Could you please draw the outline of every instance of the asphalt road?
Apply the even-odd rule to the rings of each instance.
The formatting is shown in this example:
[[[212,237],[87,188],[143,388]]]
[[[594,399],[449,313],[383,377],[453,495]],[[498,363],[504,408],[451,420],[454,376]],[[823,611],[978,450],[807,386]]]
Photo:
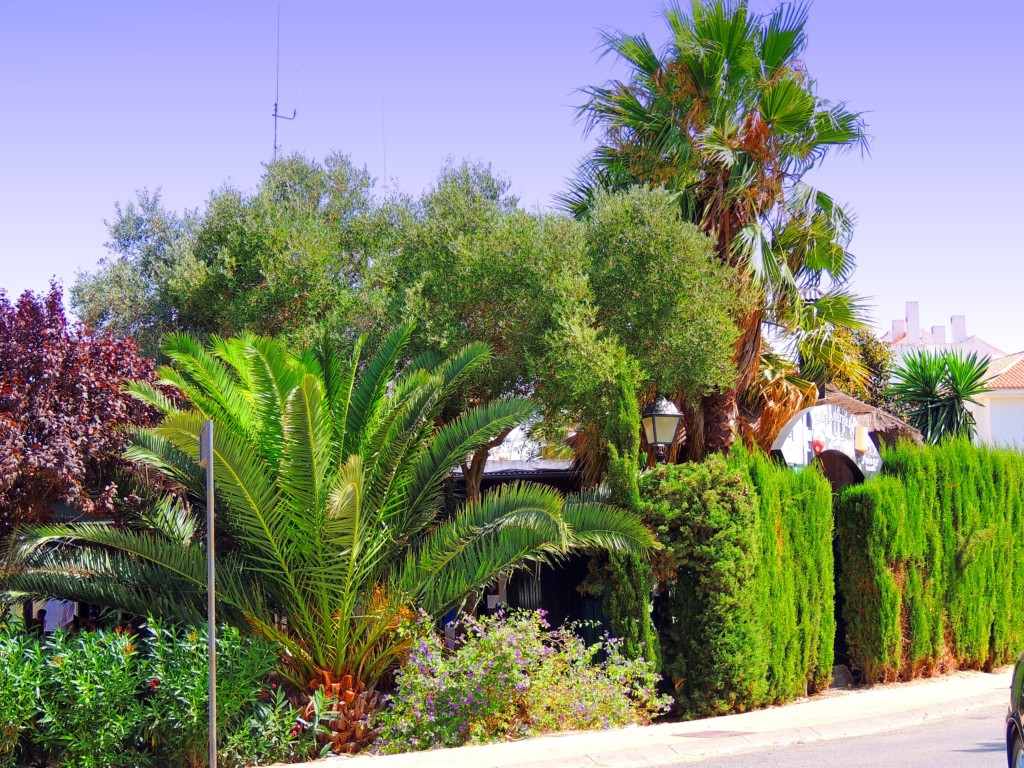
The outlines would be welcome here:
[[[951,768],[1005,768],[1006,762],[1003,735],[1005,707],[1000,705],[910,728],[870,736],[818,742],[740,754],[693,763],[675,763],[661,768],[672,768],[698,765],[702,768],[734,768],[738,766],[757,766],[761,768],[807,768],[832,765],[836,768],[935,768],[939,766]]]

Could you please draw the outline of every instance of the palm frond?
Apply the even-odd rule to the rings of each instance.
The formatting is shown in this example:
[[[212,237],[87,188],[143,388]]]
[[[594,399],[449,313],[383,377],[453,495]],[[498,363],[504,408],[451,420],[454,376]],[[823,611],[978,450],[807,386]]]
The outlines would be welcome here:
[[[395,374],[399,359],[409,342],[414,327],[410,323],[399,327],[386,338],[379,349],[355,384],[350,396],[346,417],[345,454],[358,453],[359,445],[365,437],[366,432],[381,408],[387,388]]]

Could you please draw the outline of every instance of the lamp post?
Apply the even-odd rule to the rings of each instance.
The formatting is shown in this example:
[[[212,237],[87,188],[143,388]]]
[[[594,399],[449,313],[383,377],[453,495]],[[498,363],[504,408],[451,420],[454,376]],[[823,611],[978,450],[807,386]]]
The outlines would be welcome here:
[[[667,449],[674,444],[682,417],[682,413],[671,401],[664,397],[659,397],[647,407],[642,414],[641,422],[648,445],[653,448],[658,461],[664,463],[667,457]]]

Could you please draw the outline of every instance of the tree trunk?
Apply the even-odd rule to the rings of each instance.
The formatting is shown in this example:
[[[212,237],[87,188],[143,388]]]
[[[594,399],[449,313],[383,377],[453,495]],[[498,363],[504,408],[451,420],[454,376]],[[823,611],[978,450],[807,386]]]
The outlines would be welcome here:
[[[490,450],[502,444],[512,430],[511,428],[502,431],[493,439],[470,457],[469,463],[463,462],[461,466],[465,483],[466,501],[471,502],[478,500],[481,495],[481,488],[484,471]]]
[[[738,378],[734,391],[737,395],[746,391],[754,381],[759,371],[762,351],[762,333],[763,311],[753,311],[740,318],[738,324],[741,333],[734,348],[734,362],[737,370]]]
[[[685,443],[677,454],[677,461],[701,461],[705,455],[705,413],[703,401],[692,407],[686,400],[676,399],[676,403],[682,412],[686,438]]]
[[[762,329],[763,311],[752,311],[739,318],[740,335],[734,348],[734,361],[737,371],[737,381],[733,388],[720,393],[704,396],[701,400],[695,420],[702,429],[703,440],[692,438],[687,453],[687,459],[699,460],[713,453],[727,454],[734,441],[738,420],[740,395],[752,385],[759,370],[762,347]]]
[[[706,396],[701,400],[701,407],[705,421],[705,429],[703,449],[704,456],[719,452],[727,455],[734,441],[737,423],[738,409],[737,390],[729,390],[722,393]]]

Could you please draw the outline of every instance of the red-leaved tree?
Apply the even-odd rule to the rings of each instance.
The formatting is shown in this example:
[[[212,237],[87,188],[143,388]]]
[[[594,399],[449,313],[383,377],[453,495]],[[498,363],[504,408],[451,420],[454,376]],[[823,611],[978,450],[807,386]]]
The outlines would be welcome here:
[[[65,318],[61,289],[54,283],[46,296],[26,292],[13,304],[0,289],[0,538],[17,523],[45,520],[53,503],[61,501],[88,514],[100,515],[112,513],[119,494],[114,477],[124,466],[121,456],[130,426],[151,426],[156,414],[121,390],[127,380],[154,380],[154,362],[139,355],[133,341],[91,332]]]

